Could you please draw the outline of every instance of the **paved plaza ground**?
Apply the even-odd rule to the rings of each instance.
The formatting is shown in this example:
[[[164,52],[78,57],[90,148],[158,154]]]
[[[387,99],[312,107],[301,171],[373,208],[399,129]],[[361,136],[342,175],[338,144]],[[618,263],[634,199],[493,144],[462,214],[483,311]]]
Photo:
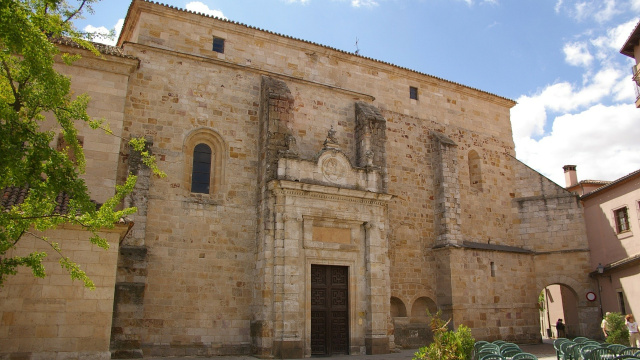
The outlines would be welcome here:
[[[394,353],[379,355],[342,355],[322,358],[322,359],[333,360],[384,360],[388,359],[397,360],[409,360],[413,358],[413,356],[417,349],[409,349]],[[523,351],[531,353],[537,356],[539,360],[555,360],[556,358],[555,351],[552,344],[552,339],[546,339],[540,344],[521,344],[520,346]],[[199,360],[205,359],[216,360],[254,360],[258,358],[251,356],[220,356],[218,357],[183,357],[161,358],[144,358],[147,360]],[[317,358],[309,358],[313,360]]]

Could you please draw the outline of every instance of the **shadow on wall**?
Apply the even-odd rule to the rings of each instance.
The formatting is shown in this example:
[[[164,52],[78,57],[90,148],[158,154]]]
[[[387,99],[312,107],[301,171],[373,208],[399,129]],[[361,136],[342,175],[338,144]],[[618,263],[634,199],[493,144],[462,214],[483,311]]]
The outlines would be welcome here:
[[[391,315],[393,319],[394,331],[394,337],[396,346],[407,349],[415,349],[427,345],[433,341],[433,334],[429,325],[429,318],[428,313],[434,314],[437,310],[435,303],[429,298],[425,297],[421,297],[415,300],[411,308],[410,316],[407,316],[406,307],[400,298],[391,297]]]

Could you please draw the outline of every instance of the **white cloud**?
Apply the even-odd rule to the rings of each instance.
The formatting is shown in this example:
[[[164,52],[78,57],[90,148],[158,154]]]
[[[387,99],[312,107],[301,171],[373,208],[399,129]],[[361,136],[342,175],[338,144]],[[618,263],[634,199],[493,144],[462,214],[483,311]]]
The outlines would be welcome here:
[[[365,7],[372,8],[378,6],[379,4],[378,0],[349,0],[350,3],[352,7],[356,8]],[[311,0],[283,0],[287,3],[291,4],[295,3],[306,4]],[[344,2],[347,0],[333,0],[335,1],[339,1]],[[464,0],[467,1],[472,1],[470,0]]]
[[[589,51],[586,43],[574,42],[576,43],[569,43],[564,46],[563,50],[565,54],[565,61],[569,64],[575,66],[581,66],[588,67],[593,60],[593,56],[591,55]]]
[[[120,35],[122,28],[124,24],[124,18],[122,18],[118,20],[114,27],[115,29],[115,40],[117,41]]]
[[[594,15],[595,20],[598,22],[603,23],[612,19],[614,15],[618,14],[621,11],[616,8],[616,0],[605,0],[601,7],[598,9]]]
[[[374,7],[380,5],[374,0],[351,0],[351,5],[354,7]]]
[[[604,23],[610,20],[617,14],[623,13],[622,9],[623,9],[629,5],[624,4],[620,5],[617,0],[572,0],[566,1],[562,0],[558,0],[554,7],[556,13],[566,12],[566,14],[578,21],[594,20],[599,23]],[[637,2],[640,8],[640,0],[631,0],[632,4]]]
[[[632,104],[605,106],[599,104],[579,113],[560,116],[555,119],[551,133],[539,140],[528,138],[522,139],[516,143],[516,151],[519,159],[564,187],[564,181],[562,166],[568,164],[577,164],[579,180],[591,179],[602,180],[613,180],[636,170],[640,167],[640,144],[637,140],[640,135],[640,128],[637,124],[640,116],[639,110]]]
[[[499,0],[461,0],[464,1],[467,5],[471,6],[474,5],[475,2],[478,1],[482,4],[495,5],[499,5]]]
[[[548,85],[534,94],[524,95],[517,100],[518,104],[511,111],[514,138],[518,158],[564,187],[562,165],[577,164],[579,180],[592,179],[613,180],[640,168],[640,142],[636,141],[640,133],[640,109],[635,109],[635,97],[630,69],[633,62],[617,52],[638,21],[633,20],[592,35],[592,39],[568,43],[563,47],[566,62],[571,65],[584,66],[583,81],[579,84],[561,81]]]
[[[193,1],[186,4],[186,9],[190,11],[200,13],[211,16],[223,19],[227,19],[221,10],[210,9],[207,5],[201,2],[197,1]],[[303,0],[303,2],[305,1],[307,0]]]
[[[109,45],[115,45],[117,41],[121,31],[124,23],[124,19],[119,19],[112,30],[111,30],[110,30],[103,26],[96,27],[92,25],[88,25],[84,27],[83,31],[94,34],[94,38],[93,41],[104,44]],[[111,31],[115,32],[113,38],[109,38]]]
[[[601,52],[605,52],[610,55],[614,55],[611,52],[612,50],[616,52],[615,55],[618,56],[617,52],[624,44],[637,24],[637,19],[634,19],[619,25],[614,28],[608,29],[605,34],[591,40],[591,44],[597,48]]]

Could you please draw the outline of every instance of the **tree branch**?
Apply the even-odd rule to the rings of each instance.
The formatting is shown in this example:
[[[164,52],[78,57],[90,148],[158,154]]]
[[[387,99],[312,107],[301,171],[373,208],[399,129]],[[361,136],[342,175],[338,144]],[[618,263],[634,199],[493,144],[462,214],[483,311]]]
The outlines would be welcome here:
[[[81,12],[86,2],[86,0],[83,0],[82,2],[76,10],[66,19],[62,22],[66,24],[68,22],[79,13]]]
[[[14,102],[11,104],[14,110],[14,111],[19,112],[21,109],[21,104],[19,100],[19,95],[18,91],[15,86],[13,78],[12,78],[10,69],[8,65],[4,59],[2,61],[3,69],[4,69],[10,84],[14,97]]]

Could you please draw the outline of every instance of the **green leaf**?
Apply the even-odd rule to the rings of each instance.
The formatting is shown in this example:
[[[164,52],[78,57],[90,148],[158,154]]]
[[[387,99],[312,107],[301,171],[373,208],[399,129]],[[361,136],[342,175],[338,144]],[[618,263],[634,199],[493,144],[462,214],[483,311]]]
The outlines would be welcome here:
[[[124,197],[133,190],[137,178],[131,175],[124,184],[116,187],[114,196],[98,209],[90,197],[88,189],[81,175],[85,172],[86,160],[78,139],[77,124],[84,123],[104,136],[115,136],[102,119],[93,119],[86,113],[90,98],[84,94],[72,96],[70,79],[56,70],[56,61],[67,66],[78,60],[79,56],[60,52],[57,41],[64,38],[91,52],[95,56],[102,56],[90,41],[96,34],[86,33],[76,29],[72,21],[81,18],[83,12],[92,12],[91,5],[99,0],[86,0],[72,3],[62,0],[0,0],[0,140],[0,188],[11,186],[29,190],[23,202],[0,211],[0,286],[21,267],[30,268],[35,277],[46,276],[42,262],[47,254],[43,252],[34,252],[24,257],[10,256],[8,252],[21,249],[23,236],[32,236],[49,244],[50,250],[59,256],[60,265],[69,272],[70,278],[82,281],[86,287],[95,287],[84,271],[64,254],[65,249],[60,245],[32,232],[33,229],[44,232],[68,224],[80,226],[88,232],[90,243],[108,250],[109,243],[99,235],[101,230],[111,228],[122,218],[136,212],[135,208],[120,209]],[[143,154],[143,161],[159,176],[165,175],[158,167],[145,139],[132,139],[130,146]],[[70,197],[67,213],[56,212],[57,197],[64,193]],[[42,131],[46,113],[56,121],[55,131]],[[60,134],[64,139],[65,147],[59,151],[50,146]]]

